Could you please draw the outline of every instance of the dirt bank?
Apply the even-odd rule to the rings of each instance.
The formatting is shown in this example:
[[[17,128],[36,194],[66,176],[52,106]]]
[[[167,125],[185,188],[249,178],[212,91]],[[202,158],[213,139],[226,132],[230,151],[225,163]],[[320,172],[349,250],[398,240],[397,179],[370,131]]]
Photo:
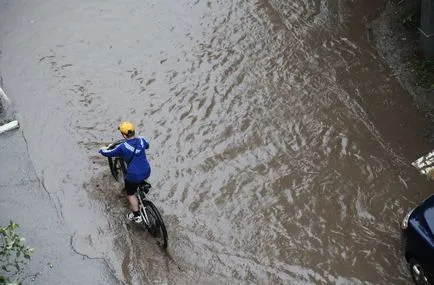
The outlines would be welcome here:
[[[432,144],[434,141],[434,89],[425,88],[420,86],[423,82],[423,76],[430,76],[433,74],[421,74],[418,70],[421,58],[419,44],[419,34],[418,27],[420,20],[420,1],[402,0],[385,1],[385,6],[380,16],[369,24],[368,28],[370,37],[370,41],[380,55],[392,70],[393,73],[404,88],[408,90],[412,97],[416,107],[423,112],[427,120],[426,132],[424,135]],[[434,82],[434,79],[428,79],[428,81]]]

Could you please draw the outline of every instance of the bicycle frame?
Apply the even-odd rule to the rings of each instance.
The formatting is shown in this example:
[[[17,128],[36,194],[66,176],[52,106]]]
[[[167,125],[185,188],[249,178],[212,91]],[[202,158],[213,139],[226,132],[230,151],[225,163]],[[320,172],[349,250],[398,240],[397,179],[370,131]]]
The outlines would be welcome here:
[[[145,210],[144,209],[147,207],[143,204],[143,200],[146,199],[146,194],[144,194],[142,189],[139,189],[143,186],[139,186],[139,188],[137,191],[136,196],[138,198],[139,204],[140,215],[142,216],[143,221],[147,226],[151,226],[149,219]],[[144,196],[141,196],[142,195]],[[142,210],[143,209],[143,212]]]

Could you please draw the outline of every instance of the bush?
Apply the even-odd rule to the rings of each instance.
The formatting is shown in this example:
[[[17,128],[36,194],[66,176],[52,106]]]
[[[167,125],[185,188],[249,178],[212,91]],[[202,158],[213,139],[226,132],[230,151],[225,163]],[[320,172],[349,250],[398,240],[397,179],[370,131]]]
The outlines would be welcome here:
[[[12,221],[10,221],[9,225],[4,227],[0,227],[0,285],[18,285],[22,283],[18,281],[19,275],[22,271],[24,266],[30,259],[32,252],[35,250],[24,245],[25,239],[16,234],[16,230],[20,226]]]

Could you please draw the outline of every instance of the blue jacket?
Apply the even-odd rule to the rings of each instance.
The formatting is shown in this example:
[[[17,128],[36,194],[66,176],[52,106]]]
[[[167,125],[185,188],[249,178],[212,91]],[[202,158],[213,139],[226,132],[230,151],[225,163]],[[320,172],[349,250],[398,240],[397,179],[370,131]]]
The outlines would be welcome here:
[[[149,148],[149,144],[143,137],[139,137],[130,139],[120,144],[115,148],[111,150],[101,149],[99,153],[107,157],[119,157],[123,158],[128,165],[127,170],[127,174],[125,180],[135,183],[141,182],[149,177],[151,172],[151,169],[145,153],[145,150]],[[133,155],[134,149],[136,149],[134,154]]]

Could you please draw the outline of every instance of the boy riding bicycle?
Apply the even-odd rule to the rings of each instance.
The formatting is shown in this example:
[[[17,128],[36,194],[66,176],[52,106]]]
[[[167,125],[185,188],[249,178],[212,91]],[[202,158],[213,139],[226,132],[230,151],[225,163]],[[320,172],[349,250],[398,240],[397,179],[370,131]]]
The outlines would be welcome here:
[[[145,150],[149,148],[149,143],[142,137],[135,137],[135,130],[134,126],[131,122],[125,121],[119,125],[118,129],[126,140],[110,151],[106,148],[100,148],[99,153],[106,157],[121,157],[127,164],[127,172],[125,178],[125,188],[127,193],[127,197],[133,211],[126,216],[131,221],[138,223],[142,222],[139,210],[139,205],[137,197],[135,195],[140,184],[150,176],[151,170],[150,165],[145,154]]]

